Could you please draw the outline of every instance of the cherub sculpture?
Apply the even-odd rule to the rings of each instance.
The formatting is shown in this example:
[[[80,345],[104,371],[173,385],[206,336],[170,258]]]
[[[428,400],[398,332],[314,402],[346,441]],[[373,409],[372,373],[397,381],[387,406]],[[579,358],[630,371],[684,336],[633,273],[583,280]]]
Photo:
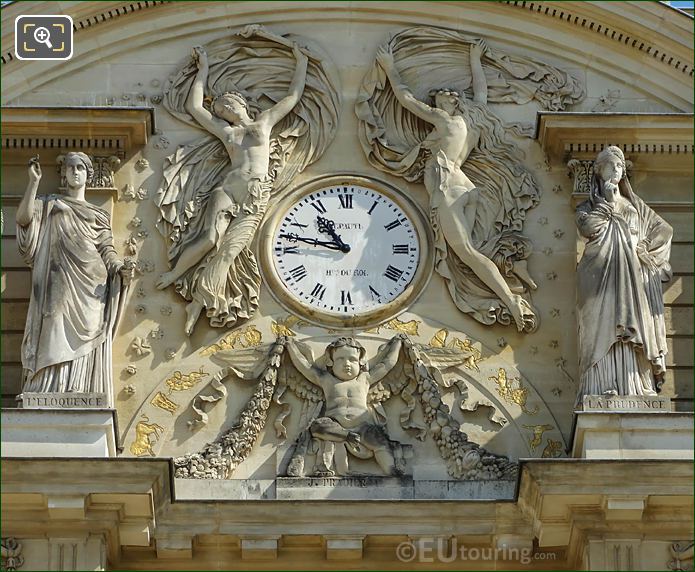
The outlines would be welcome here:
[[[281,335],[273,344],[238,350],[221,350],[212,359],[226,365],[194,400],[193,409],[198,419],[189,423],[192,429],[208,422],[204,408],[221,400],[228,394],[223,382],[226,378],[256,382],[254,393],[231,428],[201,450],[175,459],[176,476],[183,478],[230,478],[235,468],[249,456],[268,420],[271,407],[275,408],[274,425],[277,438],[285,438],[288,433],[283,421],[292,413],[291,403],[285,400],[285,393],[290,390],[301,402],[298,423],[299,431],[287,469],[287,476],[304,476],[305,457],[316,454],[315,468],[308,472],[315,476],[350,475],[349,458],[375,459],[381,475],[400,475],[406,471],[406,459],[412,455],[412,446],[391,438],[386,428],[387,416],[383,404],[394,396],[406,403],[399,415],[400,427],[420,440],[431,437],[446,463],[448,473],[455,479],[514,480],[519,466],[505,457],[492,454],[467,438],[441,397],[442,370],[463,365],[468,354],[455,348],[434,348],[413,343],[404,333],[383,344],[371,360],[367,360],[365,348],[354,338],[339,338],[328,345],[320,357],[315,358],[309,345]],[[423,425],[412,418],[417,406],[422,410]]]
[[[537,287],[526,266],[533,245],[522,233],[526,211],[538,204],[539,190],[530,172],[522,164],[522,153],[507,140],[505,125],[491,111],[487,102],[524,103],[534,99],[546,108],[559,109],[583,96],[583,90],[574,78],[556,69],[528,59],[500,54],[489,48],[483,40],[469,38],[457,32],[431,28],[411,28],[398,33],[377,52],[375,64],[365,78],[357,98],[356,112],[360,121],[360,141],[370,163],[377,168],[410,181],[422,181],[430,197],[430,218],[435,238],[435,271],[444,279],[456,307],[485,324],[515,324],[520,331],[534,331],[539,321],[528,299],[528,292]]]
[[[185,333],[190,336],[203,308],[213,327],[232,327],[241,319],[249,319],[257,308],[260,280],[257,262],[249,247],[266,211],[271,195],[283,189],[300,170],[320,156],[335,132],[339,99],[330,66],[323,56],[302,47],[294,40],[269,33],[258,26],[249,26],[232,39],[222,39],[193,49],[192,59],[167,87],[163,104],[176,117],[206,131],[212,136],[179,148],[165,166],[162,184],[155,200],[161,215],[159,229],[166,237],[171,270],[160,276],[156,287],[163,289],[171,285],[188,301]]]
[[[322,362],[312,362],[301,353],[293,339],[288,337],[286,349],[293,364],[304,378],[321,388],[325,401],[325,410],[322,415],[311,422],[308,430],[313,438],[323,442],[316,474],[332,476],[336,473],[343,476],[348,474],[347,456],[338,448],[339,454],[334,456],[336,446],[344,445],[344,450],[362,459],[372,456],[386,476],[403,474],[407,452],[403,445],[389,438],[385,425],[377,420],[376,413],[369,403],[369,395],[374,385],[383,379],[397,363],[402,343],[402,336],[397,336],[390,341],[386,349],[368,362],[365,348],[353,338],[339,338],[327,346]],[[299,458],[294,458],[289,473],[298,470]],[[330,467],[335,459],[336,472]]]

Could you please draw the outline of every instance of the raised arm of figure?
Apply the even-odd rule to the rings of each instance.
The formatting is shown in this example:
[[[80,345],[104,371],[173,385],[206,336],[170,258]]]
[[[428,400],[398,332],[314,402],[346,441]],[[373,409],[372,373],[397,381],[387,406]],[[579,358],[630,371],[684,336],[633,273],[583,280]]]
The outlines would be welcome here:
[[[298,349],[295,342],[291,338],[287,338],[286,349],[294,366],[307,380],[321,387],[321,380],[323,376],[323,372],[308,360]]]
[[[435,124],[443,117],[443,112],[433,108],[417,99],[407,87],[403,84],[399,73],[396,68],[392,53],[388,47],[383,46],[377,51],[376,60],[385,72],[388,78],[394,93],[397,99],[402,106],[425,121]]]
[[[202,47],[197,46],[193,48],[192,56],[198,67],[198,71],[192,86],[185,107],[189,114],[206,130],[217,137],[226,142],[228,132],[231,128],[226,122],[217,118],[203,106],[204,92],[209,69],[208,64],[207,55]]]
[[[388,348],[383,358],[379,362],[374,365],[370,364],[369,377],[369,381],[370,385],[375,384],[385,377],[397,363],[399,358],[403,338],[399,335],[390,340]]]
[[[16,223],[21,226],[26,226],[31,222],[33,213],[34,205],[38,188],[42,175],[41,168],[37,157],[31,159],[29,165],[29,181],[24,196],[21,201],[17,210],[16,217]]]
[[[296,65],[294,75],[287,94],[284,98],[279,101],[272,107],[259,115],[258,120],[262,122],[266,122],[272,127],[288,114],[296,105],[300,99],[305,87],[308,58],[298,45],[294,43],[293,51],[296,61]]]
[[[487,93],[488,89],[487,82],[482,66],[481,57],[487,47],[483,40],[479,40],[480,43],[470,45],[470,62],[472,78],[473,98],[475,102],[487,104]]]

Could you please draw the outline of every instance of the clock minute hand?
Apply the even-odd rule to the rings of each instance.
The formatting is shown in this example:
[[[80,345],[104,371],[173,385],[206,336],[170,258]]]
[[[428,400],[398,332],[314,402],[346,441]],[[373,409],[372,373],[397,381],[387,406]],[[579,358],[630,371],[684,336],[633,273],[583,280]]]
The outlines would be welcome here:
[[[344,242],[340,236],[335,231],[335,223],[328,219],[318,216],[317,219],[317,224],[319,232],[326,234],[329,234],[340,247],[340,250],[344,253],[350,252],[350,246]]]
[[[321,241],[317,239],[313,238],[305,237],[301,237],[293,233],[288,234],[280,234],[278,238],[283,238],[288,240],[291,242],[301,242],[309,244],[315,246],[322,246],[332,250],[342,251],[344,245],[339,244],[335,242]]]

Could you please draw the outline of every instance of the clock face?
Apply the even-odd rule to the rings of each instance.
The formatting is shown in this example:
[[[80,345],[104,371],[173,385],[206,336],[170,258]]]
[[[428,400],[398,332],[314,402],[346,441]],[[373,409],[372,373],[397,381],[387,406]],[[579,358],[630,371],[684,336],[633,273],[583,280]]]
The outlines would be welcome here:
[[[270,258],[274,273],[282,289],[289,294],[297,306],[339,318],[373,313],[389,305],[410,291],[422,259],[421,229],[417,213],[402,200],[376,186],[343,181],[335,184],[326,184],[298,196],[280,208],[269,235]]]

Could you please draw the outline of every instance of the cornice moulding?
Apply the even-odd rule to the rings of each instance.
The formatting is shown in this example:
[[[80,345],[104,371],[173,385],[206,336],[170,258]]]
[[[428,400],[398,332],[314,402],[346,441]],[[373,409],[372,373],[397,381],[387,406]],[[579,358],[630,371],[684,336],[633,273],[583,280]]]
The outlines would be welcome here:
[[[566,162],[571,159],[592,159],[607,145],[618,145],[634,163],[636,168],[645,168],[649,170],[671,170],[677,168],[685,172],[693,171],[693,113],[604,113],[582,112],[539,112],[537,116],[536,138],[551,162]],[[649,161],[655,157],[657,162]]]
[[[136,107],[3,107],[1,116],[2,134],[2,148],[5,160],[11,164],[13,155],[24,155],[28,152],[79,150],[102,155],[114,154],[122,158],[145,146],[154,129],[154,112],[152,108]]]

